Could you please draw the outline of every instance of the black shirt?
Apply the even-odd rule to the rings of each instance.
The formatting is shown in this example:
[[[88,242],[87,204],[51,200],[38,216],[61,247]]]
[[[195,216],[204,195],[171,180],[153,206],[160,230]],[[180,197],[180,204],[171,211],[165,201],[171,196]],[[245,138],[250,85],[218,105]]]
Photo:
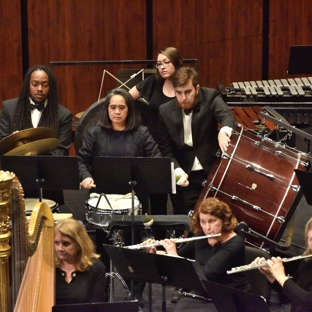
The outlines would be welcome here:
[[[72,279],[70,283],[65,282],[66,273],[60,269],[56,267],[56,304],[86,303],[97,302],[103,302],[107,301],[107,295],[105,292],[105,285],[106,281],[105,274],[106,272],[104,264],[98,259],[94,259],[94,265],[87,270],[83,272],[76,271],[72,273]]]
[[[159,107],[163,104],[171,100],[176,97],[167,97],[163,92],[163,82],[158,82],[154,75],[148,77],[136,85],[136,87],[140,94],[145,100],[149,102],[150,118],[150,122],[148,126],[149,131],[154,139],[158,143],[159,141],[158,129],[159,115]]]
[[[201,267],[208,280],[232,287],[240,289],[244,291],[250,291],[250,286],[244,272],[235,274],[227,274],[227,271],[239,266],[245,265],[245,247],[243,239],[237,235],[223,243],[219,243],[213,246],[208,243],[208,239],[193,240],[185,244],[178,252],[179,256],[195,260]]]

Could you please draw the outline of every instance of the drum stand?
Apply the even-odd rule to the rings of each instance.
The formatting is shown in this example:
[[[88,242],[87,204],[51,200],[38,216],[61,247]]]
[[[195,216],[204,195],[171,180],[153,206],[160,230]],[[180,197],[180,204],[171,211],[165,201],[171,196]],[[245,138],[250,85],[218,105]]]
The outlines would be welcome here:
[[[119,273],[114,271],[114,267],[111,258],[110,261],[110,272],[105,274],[105,277],[109,277],[110,281],[109,292],[109,302],[113,302],[114,300],[114,280],[115,276],[118,278],[121,283],[127,294],[127,299],[131,300],[131,292],[128,286],[125,281],[121,276]],[[114,241],[113,246],[119,247],[123,247],[124,243],[123,238],[121,234],[121,230],[114,230],[112,234],[112,240]]]

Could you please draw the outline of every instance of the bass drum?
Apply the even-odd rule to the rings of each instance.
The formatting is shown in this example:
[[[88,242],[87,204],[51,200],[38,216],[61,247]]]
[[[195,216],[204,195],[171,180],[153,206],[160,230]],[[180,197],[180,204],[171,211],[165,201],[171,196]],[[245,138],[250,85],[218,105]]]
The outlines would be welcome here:
[[[306,170],[308,163],[306,154],[298,152],[283,145],[275,142],[268,138],[262,138],[249,130],[245,130],[241,125],[237,124],[231,138],[230,144],[226,153],[217,158],[217,160],[207,179],[207,182],[196,204],[195,211],[197,210],[200,203],[207,197],[215,197],[227,203],[231,208],[238,222],[245,222],[250,229],[276,242],[280,240],[288,221],[290,220],[302,195],[294,169]],[[249,244],[259,246],[257,241],[256,243],[251,239]]]
[[[82,143],[87,135],[89,128],[96,125],[101,117],[104,108],[104,104],[105,98],[103,98],[98,101],[92,104],[84,113],[79,120],[76,126],[75,133],[74,141],[75,151],[77,155],[79,150],[82,146]],[[149,108],[148,103],[140,99],[135,101],[135,107],[138,113],[141,117],[143,126],[149,124]]]

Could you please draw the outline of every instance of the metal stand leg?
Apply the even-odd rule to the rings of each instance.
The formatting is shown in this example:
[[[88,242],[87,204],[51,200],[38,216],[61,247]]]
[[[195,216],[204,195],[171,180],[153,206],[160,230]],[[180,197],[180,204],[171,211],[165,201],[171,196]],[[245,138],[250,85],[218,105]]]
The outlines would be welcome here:
[[[110,272],[105,274],[105,276],[110,278],[109,295],[109,302],[113,302],[114,300],[114,280],[115,276],[118,278],[121,283],[127,294],[127,299],[131,299],[131,292],[129,288],[124,279],[123,279],[119,273],[114,271],[114,267],[111,259],[110,262]],[[120,230],[115,230],[112,235],[112,239],[114,242],[113,246],[121,246],[121,248],[124,244],[122,236]]]
[[[114,268],[111,259],[110,262],[110,272],[105,274],[105,276],[110,278],[109,295],[109,302],[113,302],[114,300],[114,280],[115,276],[118,278],[121,283],[127,294],[127,299],[130,299],[131,295],[131,292],[128,286],[124,280],[120,275],[118,272],[114,272]]]

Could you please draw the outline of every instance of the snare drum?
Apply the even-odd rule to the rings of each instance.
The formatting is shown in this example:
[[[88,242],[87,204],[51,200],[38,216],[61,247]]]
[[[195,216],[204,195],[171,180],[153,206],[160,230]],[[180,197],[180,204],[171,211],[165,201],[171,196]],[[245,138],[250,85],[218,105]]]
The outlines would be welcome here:
[[[25,206],[25,210],[26,216],[30,216],[31,215],[33,210],[35,206],[39,201],[39,199],[37,198],[25,198],[24,200]],[[46,199],[42,199],[42,202],[46,203],[50,208],[52,212],[55,212],[58,207],[58,204],[52,200]]]
[[[126,197],[120,194],[107,194],[106,196],[113,210],[110,207],[105,197],[105,196],[95,193],[91,193],[86,203],[86,220],[90,223],[101,229],[108,226],[109,222],[109,218],[111,214],[124,215],[131,215],[132,205],[132,196],[130,195]],[[137,197],[135,195],[134,200],[134,214],[137,215],[140,207],[140,203]]]

